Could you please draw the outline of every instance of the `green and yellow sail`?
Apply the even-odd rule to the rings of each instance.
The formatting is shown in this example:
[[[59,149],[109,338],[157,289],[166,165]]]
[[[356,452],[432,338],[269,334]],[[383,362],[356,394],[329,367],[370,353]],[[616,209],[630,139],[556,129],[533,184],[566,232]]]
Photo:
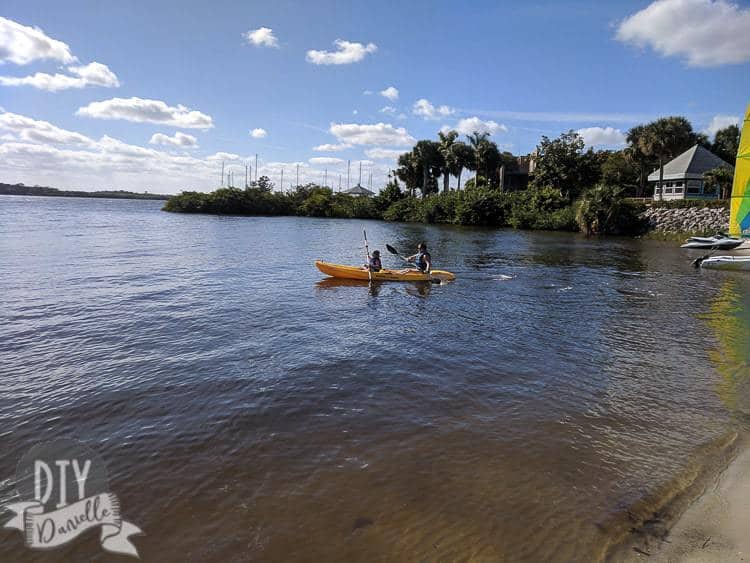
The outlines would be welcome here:
[[[750,237],[750,105],[748,105],[744,118],[737,157],[735,166],[733,186],[731,197],[731,205],[729,229],[730,235]]]

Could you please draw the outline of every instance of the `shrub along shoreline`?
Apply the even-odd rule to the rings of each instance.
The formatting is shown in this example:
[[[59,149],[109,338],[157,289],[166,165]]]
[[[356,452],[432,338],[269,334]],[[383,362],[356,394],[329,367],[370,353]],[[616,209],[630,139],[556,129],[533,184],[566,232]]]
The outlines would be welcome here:
[[[285,193],[256,188],[221,188],[209,193],[197,192],[186,192],[170,198],[162,209],[171,212],[261,216],[300,216],[336,218],[382,219],[387,221],[447,224],[474,226],[509,227],[520,229],[580,232],[591,235],[596,234],[636,235],[646,232],[647,224],[641,217],[646,205],[627,200],[620,189],[599,185],[586,191],[581,198],[571,203],[555,188],[532,188],[517,192],[502,192],[496,189],[484,187],[438,193],[425,198],[412,197],[403,193],[395,183],[391,183],[376,196],[371,198],[360,198],[334,192],[328,188],[310,184]]]

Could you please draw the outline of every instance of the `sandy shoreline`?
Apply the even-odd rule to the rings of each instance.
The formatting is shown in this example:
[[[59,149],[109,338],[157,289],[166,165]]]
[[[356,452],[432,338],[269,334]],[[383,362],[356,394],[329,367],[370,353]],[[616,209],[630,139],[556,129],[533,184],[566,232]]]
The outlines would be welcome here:
[[[626,543],[618,553],[613,555],[612,560],[629,562],[642,561],[707,563],[718,562],[750,561],[750,447],[743,443],[737,454],[723,471],[708,481],[704,492],[688,507],[671,528],[664,539],[653,538],[646,544]]]

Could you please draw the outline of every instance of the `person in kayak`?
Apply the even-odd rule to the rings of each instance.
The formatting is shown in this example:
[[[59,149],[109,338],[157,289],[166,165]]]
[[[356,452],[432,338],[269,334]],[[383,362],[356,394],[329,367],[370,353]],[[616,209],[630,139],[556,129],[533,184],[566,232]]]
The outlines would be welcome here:
[[[369,264],[366,265],[362,268],[366,270],[368,269],[373,272],[379,272],[382,268],[382,264],[380,256],[380,250],[374,250],[369,260]]]
[[[430,273],[432,267],[431,260],[431,256],[427,250],[427,246],[425,242],[420,242],[417,248],[417,253],[405,259],[415,264],[416,269],[405,269],[400,273],[406,273],[410,271],[417,271],[423,273]]]

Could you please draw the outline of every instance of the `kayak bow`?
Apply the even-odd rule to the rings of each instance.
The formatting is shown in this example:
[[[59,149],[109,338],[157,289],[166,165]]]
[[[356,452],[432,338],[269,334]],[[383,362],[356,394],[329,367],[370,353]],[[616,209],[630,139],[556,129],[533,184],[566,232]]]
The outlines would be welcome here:
[[[372,277],[372,281],[399,281],[412,282],[431,281],[431,278],[443,281],[450,281],[455,280],[455,275],[451,272],[440,270],[432,270],[430,274],[414,271],[403,273],[399,270],[383,269],[377,272],[371,272]],[[359,267],[336,264],[323,261],[316,261],[314,265],[323,273],[336,278],[369,281],[370,271]]]

